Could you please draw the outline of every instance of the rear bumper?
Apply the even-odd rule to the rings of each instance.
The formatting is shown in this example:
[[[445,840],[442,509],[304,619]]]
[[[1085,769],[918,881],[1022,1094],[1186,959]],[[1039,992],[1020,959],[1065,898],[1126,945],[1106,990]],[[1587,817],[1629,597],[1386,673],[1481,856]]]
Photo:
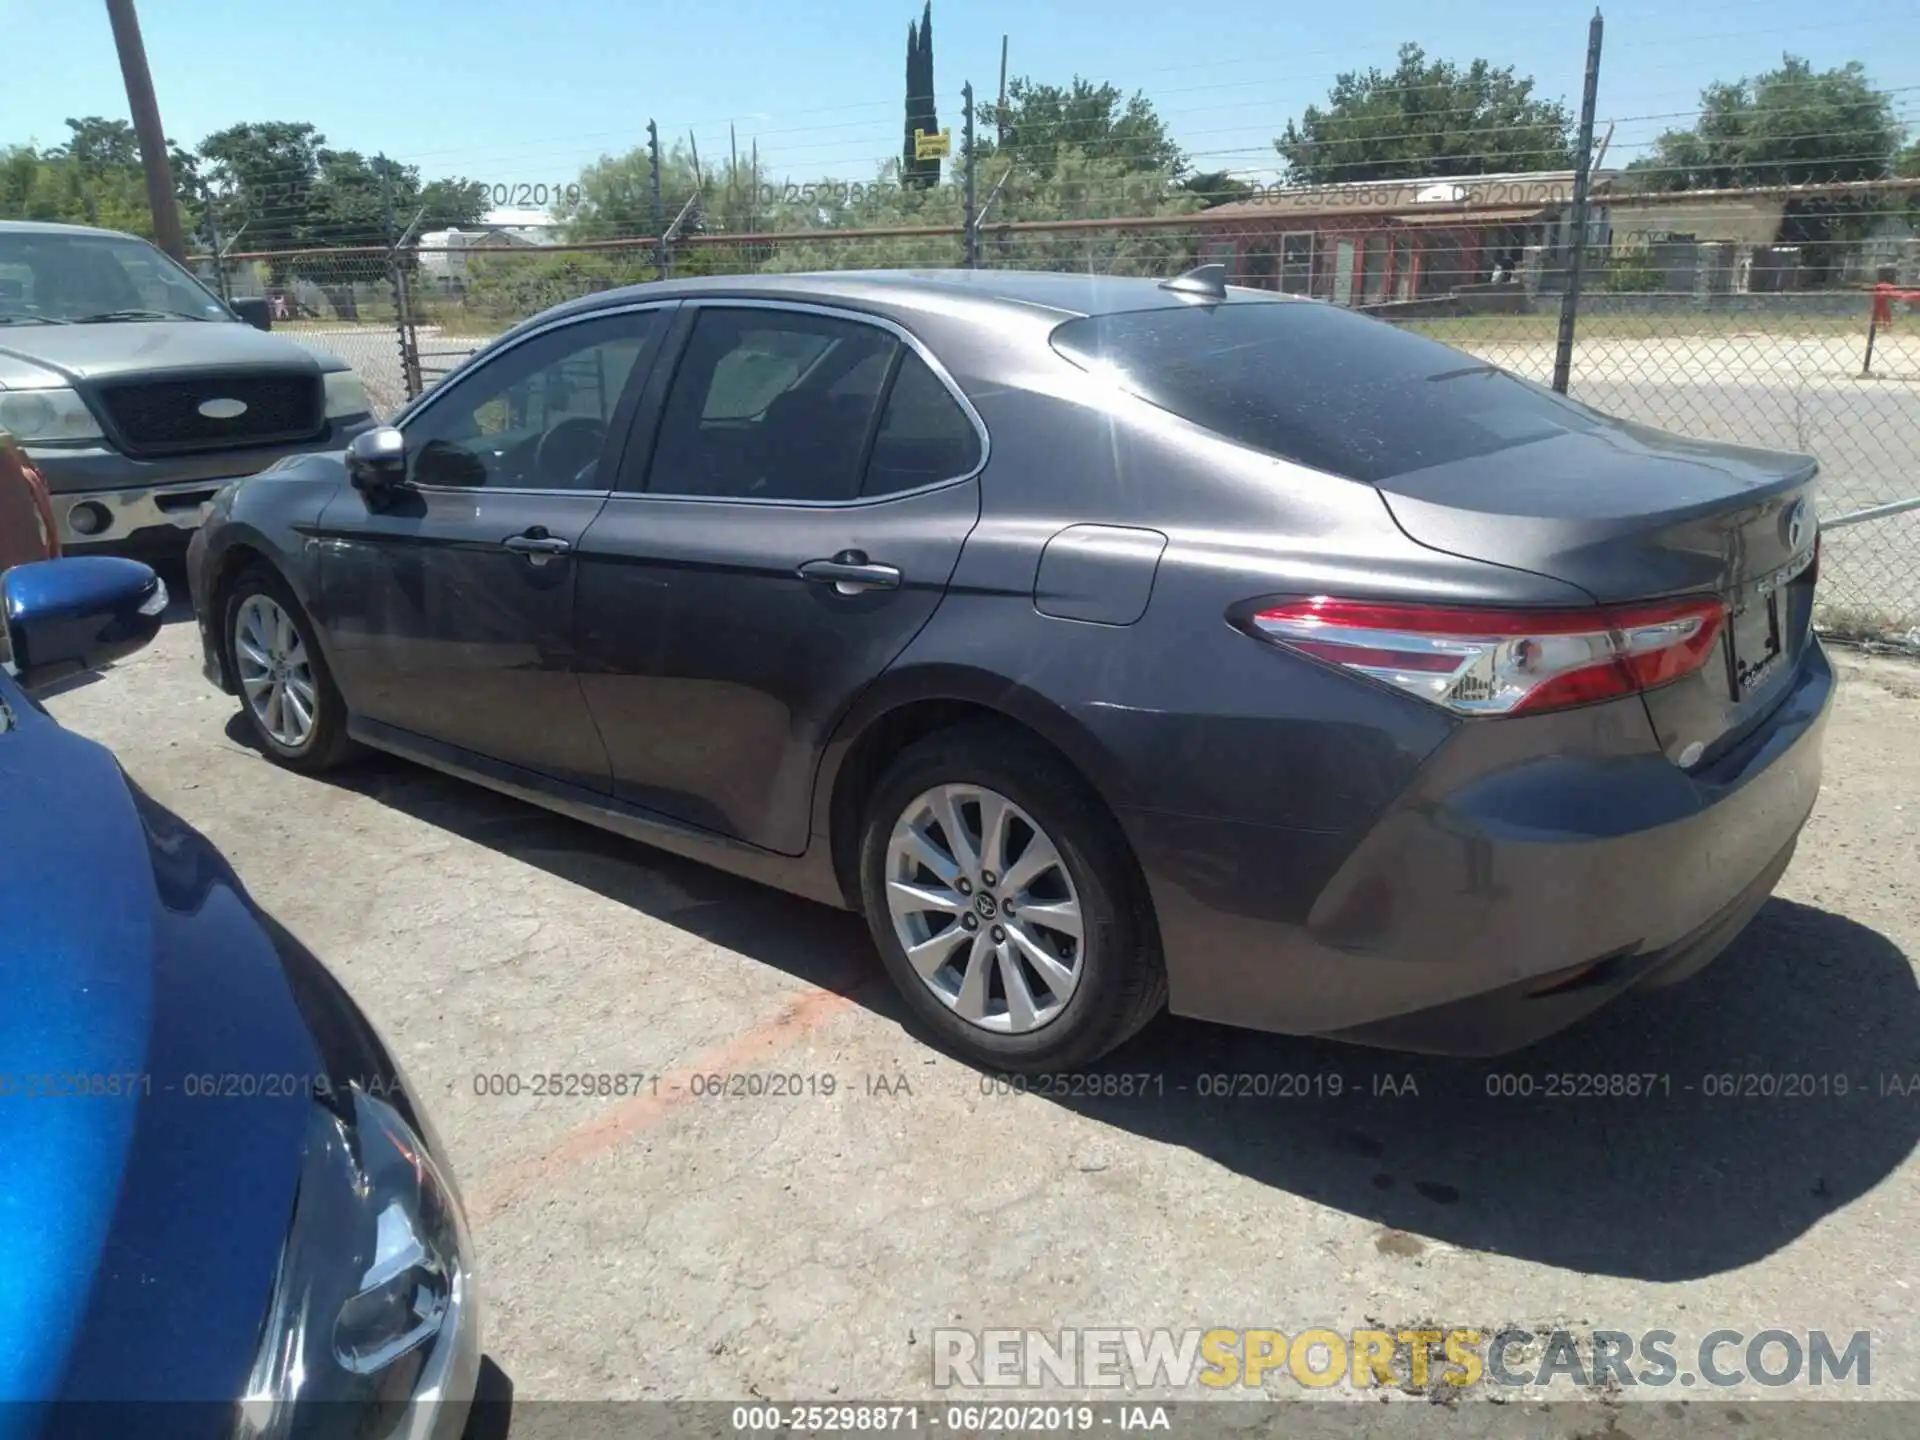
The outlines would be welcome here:
[[[46,479],[63,548],[71,553],[116,550],[179,552],[200,523],[202,505],[230,480],[254,474],[287,457],[344,447],[353,437],[377,423],[371,416],[332,422],[320,437],[295,445],[198,453],[157,460],[137,460],[106,448],[79,450],[40,448],[31,452],[32,461]]]
[[[1465,725],[1435,753],[1412,788],[1360,839],[1133,811],[1122,816],[1148,875],[1167,959],[1171,1007],[1178,1013],[1244,1026],[1444,1053],[1493,1055],[1525,1045],[1570,1023],[1626,988],[1676,979],[1709,961],[1750,920],[1782,873],[1819,790],[1821,742],[1835,680],[1818,643],[1808,646],[1790,694],[1755,734],[1703,772],[1685,773],[1652,749],[1638,700],[1530,720],[1519,754],[1515,722]]]

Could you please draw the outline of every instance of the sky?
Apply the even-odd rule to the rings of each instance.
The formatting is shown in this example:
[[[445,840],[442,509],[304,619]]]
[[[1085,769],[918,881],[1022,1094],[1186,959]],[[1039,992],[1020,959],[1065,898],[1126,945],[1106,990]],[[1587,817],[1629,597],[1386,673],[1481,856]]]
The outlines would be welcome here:
[[[692,135],[705,162],[725,157],[731,123],[743,157],[754,140],[773,178],[867,180],[900,145],[906,28],[920,14],[918,0],[833,0],[828,4],[636,4],[629,0],[251,0],[243,4],[145,0],[141,20],[163,120],[171,138],[190,147],[215,130],[246,120],[308,120],[334,145],[418,164],[425,179],[454,174],[516,192],[571,182],[586,162],[642,144],[651,117],[667,142]],[[960,130],[960,87],[970,79],[982,100],[997,88],[1003,34],[1011,74],[1064,83],[1076,73],[1146,93],[1198,168],[1274,178],[1273,139],[1345,69],[1391,68],[1400,43],[1416,40],[1433,56],[1514,66],[1546,96],[1579,106],[1590,7],[1583,3],[1399,0],[1319,8],[1260,0],[1212,0],[1190,9],[1146,0],[940,0],[933,21],[940,124]],[[1633,159],[1663,130],[1688,124],[1706,82],[1765,71],[1787,50],[1825,67],[1860,58],[1909,128],[1920,129],[1920,7],[1907,0],[1634,1],[1607,7],[1597,132],[1615,126],[1607,166]],[[9,58],[0,93],[0,143],[59,143],[67,116],[129,114],[103,0],[0,0],[0,44]]]

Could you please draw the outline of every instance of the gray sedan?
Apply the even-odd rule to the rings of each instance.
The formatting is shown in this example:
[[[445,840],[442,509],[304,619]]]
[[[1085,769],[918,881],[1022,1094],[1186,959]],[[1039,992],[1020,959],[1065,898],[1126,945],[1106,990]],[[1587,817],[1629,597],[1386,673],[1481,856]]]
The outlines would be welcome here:
[[[209,678],[237,696],[268,755],[321,771],[367,744],[824,902],[864,911],[883,961],[928,1033],[980,1064],[1017,1072],[1088,1064],[1159,1012],[1433,1052],[1490,1053],[1536,1041],[1624,990],[1678,981],[1718,954],[1768,896],[1814,802],[1832,673],[1810,626],[1818,560],[1810,458],[1695,442],[1612,419],[1435,343],[1321,303],[1226,287],[1208,270],[1170,282],[992,271],[710,278],[604,293],[554,309],[499,339],[399,417],[340,454],[294,459],[222,491],[189,559]]]

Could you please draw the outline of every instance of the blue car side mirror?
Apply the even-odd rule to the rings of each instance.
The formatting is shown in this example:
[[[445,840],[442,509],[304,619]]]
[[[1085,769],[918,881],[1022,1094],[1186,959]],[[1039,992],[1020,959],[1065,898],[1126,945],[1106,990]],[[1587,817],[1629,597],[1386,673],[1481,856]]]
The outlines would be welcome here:
[[[102,556],[82,556],[22,564],[0,575],[0,612],[11,642],[13,670],[19,683],[29,692],[127,656],[146,646],[156,635],[169,600],[165,585],[150,567],[130,559]]]

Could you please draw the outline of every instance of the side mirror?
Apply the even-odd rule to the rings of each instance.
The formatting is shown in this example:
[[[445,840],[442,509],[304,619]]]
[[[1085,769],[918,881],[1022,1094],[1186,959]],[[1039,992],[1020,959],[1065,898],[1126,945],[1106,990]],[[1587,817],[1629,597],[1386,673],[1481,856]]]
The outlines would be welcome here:
[[[229,302],[231,308],[245,323],[263,331],[270,331],[272,327],[272,309],[270,301],[265,297],[236,297]]]
[[[390,426],[377,426],[355,436],[347,448],[346,463],[351,483],[367,500],[370,505],[375,505],[404,483],[406,474],[406,444],[402,431]]]
[[[165,585],[149,566],[129,559],[106,556],[82,556],[20,564],[0,576],[0,611],[10,638],[15,673],[22,687],[31,691],[118,660],[145,647],[158,632],[169,598]]]

